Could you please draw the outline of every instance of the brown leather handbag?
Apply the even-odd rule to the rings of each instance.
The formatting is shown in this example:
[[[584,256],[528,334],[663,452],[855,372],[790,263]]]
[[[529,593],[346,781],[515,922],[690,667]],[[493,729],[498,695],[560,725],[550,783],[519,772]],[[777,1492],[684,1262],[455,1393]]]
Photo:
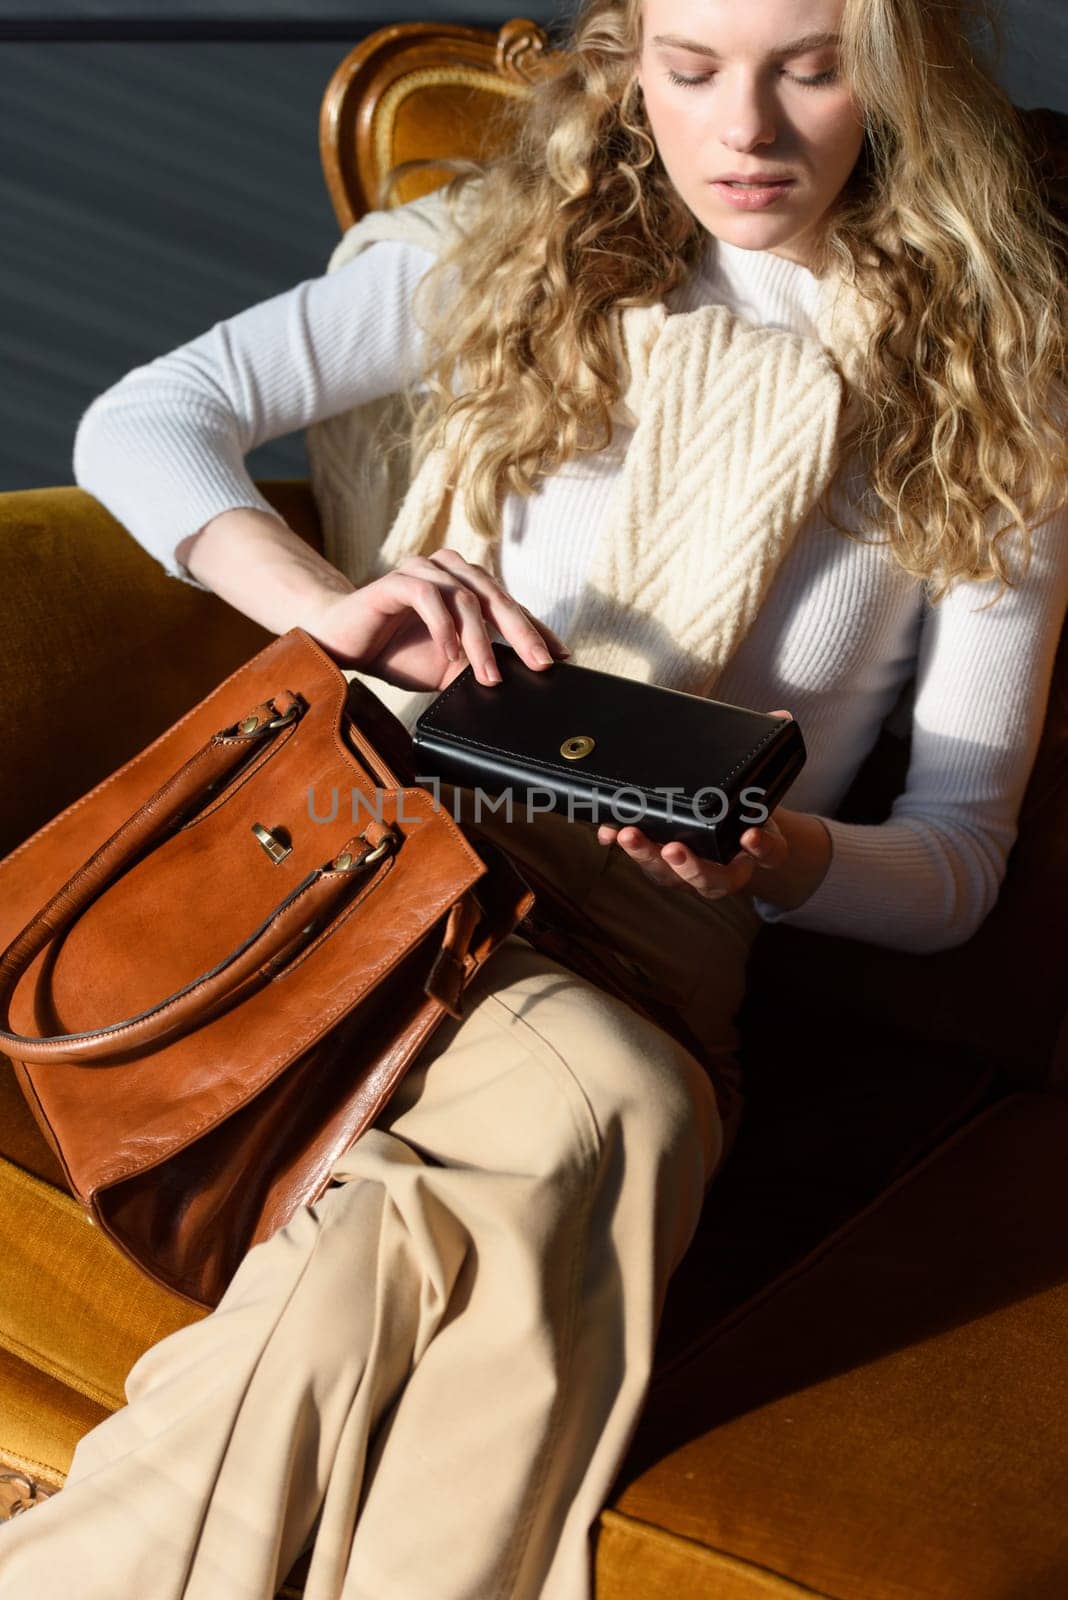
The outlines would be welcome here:
[[[357,678],[351,682],[307,632],[295,627],[255,656],[146,748],[0,861],[0,1045],[11,1055],[19,1084],[86,1214],[151,1277],[198,1305],[216,1306],[243,1255],[326,1189],[332,1163],[373,1120],[444,1016],[461,1017],[463,991],[494,949],[530,911],[535,897],[522,876],[487,839],[476,843],[431,793],[411,783],[411,740],[404,726]]]

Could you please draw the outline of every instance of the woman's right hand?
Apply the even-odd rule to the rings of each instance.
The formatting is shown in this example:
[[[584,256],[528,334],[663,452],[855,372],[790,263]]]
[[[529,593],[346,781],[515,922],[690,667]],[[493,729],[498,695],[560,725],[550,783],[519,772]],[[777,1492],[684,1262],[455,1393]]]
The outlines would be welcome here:
[[[493,628],[531,667],[540,668],[570,653],[552,629],[531,616],[484,567],[469,562],[455,549],[441,548],[427,557],[408,556],[382,576],[346,594],[328,594],[301,619],[301,626],[322,645],[340,666],[357,669],[404,688],[440,691],[471,662],[478,680],[486,685],[498,681],[489,631]]]

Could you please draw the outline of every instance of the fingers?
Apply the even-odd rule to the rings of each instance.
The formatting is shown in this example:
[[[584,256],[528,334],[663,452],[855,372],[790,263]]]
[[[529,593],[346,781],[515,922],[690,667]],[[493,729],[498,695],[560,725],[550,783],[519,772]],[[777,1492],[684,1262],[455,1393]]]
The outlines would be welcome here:
[[[646,872],[655,882],[670,886],[676,882],[677,876],[672,866],[661,858],[660,849],[632,824],[619,829],[603,824],[598,827],[598,840],[607,843],[617,838],[620,845],[633,859],[637,860]]]
[[[571,651],[554,630],[541,620],[533,616],[529,609],[516,602],[520,610],[549,643],[553,653],[562,656],[569,656]]]
[[[785,864],[788,854],[788,842],[775,818],[773,813],[764,824],[747,829],[740,837],[740,844],[755,860],[756,865],[764,869],[780,867]]]
[[[741,849],[728,864],[721,865],[697,856],[687,845],[678,840],[659,845],[632,824],[619,829],[604,823],[597,828],[599,842],[606,844],[617,842],[655,882],[668,886],[689,886],[704,897],[712,899],[735,893],[748,884],[756,867],[769,868],[784,865],[788,852],[787,840],[773,817],[759,828],[749,828],[741,837]]]
[[[447,585],[438,582],[436,578],[411,574],[397,567],[368,584],[360,593],[380,616],[389,617],[412,611],[416,613],[425,626],[430,637],[449,661],[458,661],[461,655],[455,620],[446,595]]]
[[[716,898],[736,892],[748,882],[754,867],[753,858],[744,852],[739,852],[732,862],[722,866],[697,857],[691,849],[680,841],[658,845],[632,824],[619,829],[603,824],[598,827],[598,839],[604,843],[617,842],[643,869],[654,881],[668,887],[690,887],[706,898]]]
[[[364,590],[365,595],[375,591],[375,608],[388,616],[409,609],[417,613],[433,641],[451,663],[469,661],[477,678],[486,685],[501,682],[490,635],[491,628],[511,645],[530,667],[541,668],[570,653],[554,631],[518,603],[483,567],[469,562],[457,551],[447,548],[433,552],[429,557],[409,556]]]
[[[500,674],[496,663],[482,605],[478,595],[460,582],[447,588],[460,621],[460,648],[466,655],[480,681],[487,684],[500,682]]]
[[[454,549],[443,547],[426,559],[429,565],[443,568],[477,598],[485,649],[476,636],[480,651],[478,661],[492,661],[489,636],[484,619],[487,614],[492,625],[531,667],[543,667],[550,664],[554,655],[568,655],[567,648],[552,629],[534,617],[482,566],[470,562]]]
[[[362,591],[369,597],[373,592],[376,609],[387,615],[410,610],[418,615],[432,639],[449,661],[461,663],[458,670],[464,670],[463,659],[465,655],[484,684],[498,682],[499,678],[478,595],[428,559],[409,556]]]

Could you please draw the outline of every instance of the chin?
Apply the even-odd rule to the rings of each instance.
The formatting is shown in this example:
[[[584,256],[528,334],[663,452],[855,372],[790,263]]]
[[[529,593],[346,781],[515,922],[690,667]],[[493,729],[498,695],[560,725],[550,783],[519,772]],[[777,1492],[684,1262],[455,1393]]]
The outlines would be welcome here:
[[[781,220],[771,218],[759,213],[741,216],[732,213],[729,217],[718,216],[705,222],[708,232],[741,248],[755,250],[781,250],[802,249],[807,233],[806,228],[792,226],[788,229],[783,227]]]
[[[780,228],[770,225],[768,220],[757,215],[742,219],[732,215],[726,218],[720,217],[706,221],[705,226],[717,237],[742,248],[758,250],[787,245],[796,234],[796,229],[786,233]]]

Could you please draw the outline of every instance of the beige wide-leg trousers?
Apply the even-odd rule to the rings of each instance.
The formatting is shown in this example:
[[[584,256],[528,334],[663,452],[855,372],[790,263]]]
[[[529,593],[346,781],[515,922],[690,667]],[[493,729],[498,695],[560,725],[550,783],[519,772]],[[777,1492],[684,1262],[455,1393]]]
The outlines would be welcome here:
[[[333,1166],[331,1187],[244,1258],[216,1310],[151,1347],[128,1373],[125,1405],[79,1441],[65,1489],[0,1529],[0,1600],[271,1600],[300,1552],[311,1550],[306,1600],[587,1600],[592,1593],[592,1531],[640,1417],[666,1285],[690,1242],[724,1147],[716,1097],[706,1071],[660,1028],[512,935],[468,990],[463,1021],[446,1018],[379,1118]],[[547,815],[502,837],[565,879],[636,976],[668,974],[701,1036],[729,1054],[756,912],[744,894],[713,901],[653,884],[617,846],[599,846],[592,828]]]

